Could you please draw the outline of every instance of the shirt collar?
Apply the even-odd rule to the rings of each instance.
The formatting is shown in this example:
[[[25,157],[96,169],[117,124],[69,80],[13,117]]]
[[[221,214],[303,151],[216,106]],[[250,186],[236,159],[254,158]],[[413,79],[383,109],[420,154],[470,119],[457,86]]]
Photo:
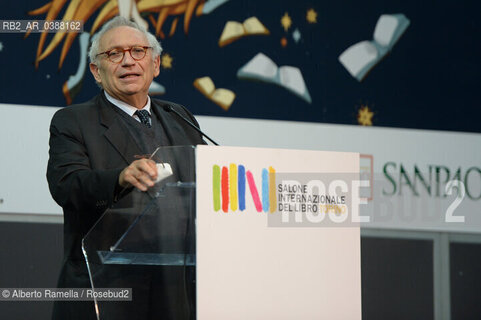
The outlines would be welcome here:
[[[138,109],[120,100],[116,99],[111,96],[104,90],[104,93],[107,99],[107,100],[120,109],[125,112],[130,116],[133,116],[134,114]],[[149,96],[147,96],[148,99],[146,105],[140,110],[145,110],[149,112],[150,115],[151,113],[151,100]]]

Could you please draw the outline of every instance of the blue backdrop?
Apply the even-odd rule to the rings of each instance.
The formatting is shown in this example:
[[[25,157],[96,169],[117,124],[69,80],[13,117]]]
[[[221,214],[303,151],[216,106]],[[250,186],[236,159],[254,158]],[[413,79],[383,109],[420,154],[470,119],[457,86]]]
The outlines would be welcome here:
[[[167,90],[160,98],[184,104],[195,114],[204,115],[301,121],[346,124],[357,124],[360,109],[367,106],[373,113],[372,124],[378,126],[481,132],[481,63],[481,3],[477,1],[419,1],[415,0],[369,1],[325,1],[229,0],[210,13],[192,18],[188,35],[183,30],[184,15],[169,16],[162,29],[167,35],[174,19],[179,18],[176,33],[161,40],[164,51],[172,57],[172,68],[163,68],[156,81]],[[76,72],[79,62],[79,47],[77,36],[60,71],[58,65],[62,43],[35,68],[34,63],[40,34],[32,34],[25,38],[25,34],[0,33],[0,61],[1,65],[0,90],[0,103],[62,106],[66,104],[61,86]],[[338,59],[339,55],[350,46],[363,40],[372,40],[375,26],[380,15],[402,13],[410,20],[410,25],[388,55],[360,82],[350,75]],[[259,52],[263,52],[278,65],[291,65],[300,69],[312,99],[311,105],[282,87],[265,83],[242,80],[236,77],[237,70]],[[243,21],[255,15],[270,30],[270,35],[244,37],[222,48],[217,43],[227,20]],[[224,110],[203,96],[192,84],[195,79],[204,76],[210,76],[217,87],[231,89],[237,97],[228,111]],[[19,0],[2,4],[0,19],[45,19],[45,15],[29,16],[27,12],[45,5],[47,0]],[[87,70],[80,92],[73,98],[73,104],[87,100],[99,91]],[[293,23],[286,32],[280,20],[287,12]],[[311,9],[317,13],[316,23],[309,23],[305,15]],[[99,9],[85,23],[85,30],[89,32]],[[292,37],[297,28],[301,36],[298,42]],[[68,0],[57,18],[61,19],[69,2]],[[283,37],[287,43],[285,47],[280,44]],[[50,33],[46,43],[54,36]],[[156,20],[158,13],[151,13]]]

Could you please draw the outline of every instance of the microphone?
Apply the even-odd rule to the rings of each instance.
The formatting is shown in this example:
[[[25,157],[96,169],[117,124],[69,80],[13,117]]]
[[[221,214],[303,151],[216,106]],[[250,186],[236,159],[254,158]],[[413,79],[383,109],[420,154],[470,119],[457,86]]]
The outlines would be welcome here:
[[[163,108],[166,112],[173,112],[191,127],[204,137],[206,138],[214,144],[214,145],[219,146],[219,144],[217,143],[206,134],[202,131],[194,124],[177,111],[170,105],[164,105]]]

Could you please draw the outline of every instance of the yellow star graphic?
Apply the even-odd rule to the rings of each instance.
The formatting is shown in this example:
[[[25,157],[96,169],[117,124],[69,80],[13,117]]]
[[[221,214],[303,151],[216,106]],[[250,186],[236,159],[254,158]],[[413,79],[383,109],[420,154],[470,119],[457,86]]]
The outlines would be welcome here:
[[[161,58],[161,64],[162,68],[167,69],[173,68],[172,67],[172,63],[173,59],[168,53],[164,53]]]
[[[307,21],[312,24],[313,23],[317,23],[317,15],[318,15],[316,11],[312,8],[308,10],[306,16]]]
[[[357,118],[359,124],[365,126],[372,126],[372,118],[374,114],[369,108],[369,107],[361,105],[361,107],[359,110]]]
[[[286,12],[282,18],[281,19],[281,24],[286,32],[287,32],[290,27],[291,27],[292,23],[292,21],[290,17],[287,12]]]

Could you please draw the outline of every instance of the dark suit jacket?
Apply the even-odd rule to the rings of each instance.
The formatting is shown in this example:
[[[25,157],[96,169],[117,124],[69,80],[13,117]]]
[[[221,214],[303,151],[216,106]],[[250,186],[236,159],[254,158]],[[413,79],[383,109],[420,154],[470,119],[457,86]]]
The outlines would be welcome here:
[[[90,284],[85,262],[81,249],[81,241],[106,209],[112,206],[115,200],[115,193],[119,190],[118,177],[121,171],[134,160],[134,156],[142,153],[131,134],[119,123],[118,116],[110,103],[102,92],[91,100],[85,103],[64,108],[55,113],[50,125],[50,145],[47,175],[50,191],[55,201],[64,209],[64,263],[59,280],[59,287],[73,287],[88,288]],[[168,104],[196,125],[198,124],[192,114],[182,106],[169,102],[152,99],[152,110],[160,120],[171,145],[195,145],[204,143],[201,136],[174,113],[165,111],[162,107]],[[86,303],[75,311],[75,318],[84,319],[93,314],[90,309],[85,315],[79,314],[80,309],[90,308],[91,303]],[[73,314],[69,314],[69,319],[73,319]]]

